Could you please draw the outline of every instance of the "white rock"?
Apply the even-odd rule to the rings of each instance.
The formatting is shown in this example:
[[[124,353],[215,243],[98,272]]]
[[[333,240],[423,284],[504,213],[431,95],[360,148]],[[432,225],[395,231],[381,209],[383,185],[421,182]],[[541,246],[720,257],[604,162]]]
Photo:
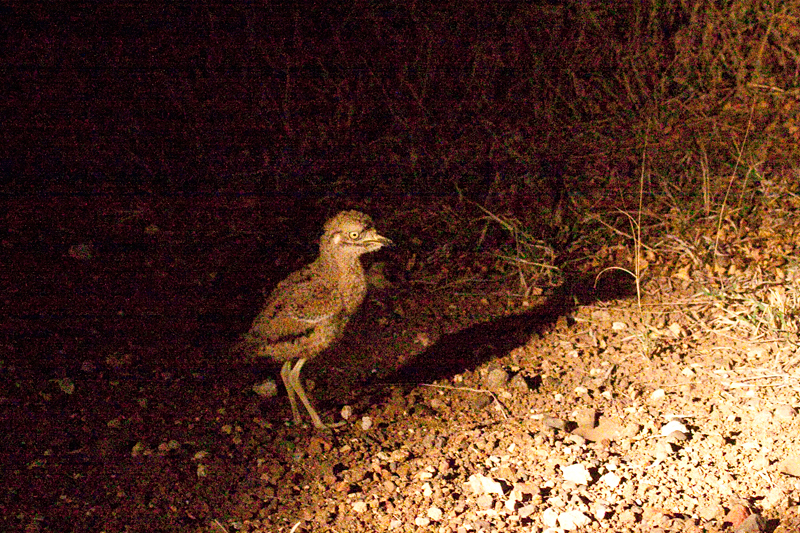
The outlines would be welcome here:
[[[347,405],[344,405],[346,406],[343,406],[340,413],[343,420],[348,420],[351,418],[353,414],[353,410],[351,406]]]
[[[660,432],[662,436],[667,436],[675,432],[679,432],[684,434],[688,434],[688,430],[685,425],[678,420],[672,420],[666,424],[662,427]]]
[[[362,513],[366,511],[367,509],[367,503],[363,501],[357,501],[352,504],[352,506],[353,510],[358,513]]]
[[[367,431],[372,427],[373,423],[371,417],[367,416],[363,416],[361,422],[361,426],[362,430]]]
[[[790,476],[796,477],[800,477],[800,455],[794,456],[786,457],[779,465],[779,471]]]
[[[441,520],[443,515],[443,511],[439,508],[435,506],[433,506],[428,509],[427,516],[432,520],[437,522]]]
[[[665,398],[666,397],[666,393],[664,389],[659,388],[655,390],[651,393],[650,398],[653,401],[659,401]]]
[[[773,509],[786,507],[789,504],[788,499],[789,495],[780,487],[773,487],[765,496],[761,502],[761,506],[765,509]]]
[[[621,477],[613,472],[609,472],[600,477],[600,481],[609,487],[614,488],[618,487],[621,481]]]
[[[552,508],[547,508],[542,514],[541,518],[544,525],[549,528],[556,527],[558,523],[559,512]]]
[[[278,391],[277,386],[275,381],[270,379],[258,384],[252,385],[252,391],[260,397],[269,398],[276,396]]]
[[[584,465],[578,464],[562,467],[562,475],[565,480],[573,482],[579,485],[587,485],[591,480],[591,475]]]
[[[603,504],[597,504],[593,511],[594,518],[599,521],[604,519],[609,513],[611,509],[607,506]]]
[[[558,525],[565,530],[569,531],[573,531],[590,523],[591,519],[579,510],[569,510],[558,515]]]
[[[467,484],[475,495],[482,494],[493,494],[491,493],[502,495],[503,493],[502,485],[498,482],[491,478],[480,474],[474,474],[469,477]]]

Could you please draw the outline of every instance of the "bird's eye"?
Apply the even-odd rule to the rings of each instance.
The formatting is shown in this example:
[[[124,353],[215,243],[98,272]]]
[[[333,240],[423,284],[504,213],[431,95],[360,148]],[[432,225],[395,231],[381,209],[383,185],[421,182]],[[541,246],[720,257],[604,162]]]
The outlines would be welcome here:
[[[353,240],[357,240],[360,236],[360,233],[356,231],[352,231],[349,233],[349,237]]]

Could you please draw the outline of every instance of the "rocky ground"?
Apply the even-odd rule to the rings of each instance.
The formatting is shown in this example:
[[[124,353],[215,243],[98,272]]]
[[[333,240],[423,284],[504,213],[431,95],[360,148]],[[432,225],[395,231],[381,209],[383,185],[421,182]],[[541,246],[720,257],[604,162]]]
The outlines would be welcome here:
[[[221,209],[217,198],[160,204],[107,198],[37,201],[22,197],[12,208],[3,245],[9,259],[5,275],[0,402],[2,417],[2,531],[378,532],[580,531],[587,532],[800,532],[800,357],[797,350],[797,294],[794,211],[773,211],[771,224],[736,227],[717,240],[727,262],[708,264],[703,255],[714,239],[666,237],[644,249],[640,291],[627,273],[602,270],[603,261],[560,284],[535,288],[498,266],[495,254],[442,249],[445,243],[422,245],[399,230],[402,213],[385,230],[373,205],[377,226],[400,245],[370,260],[373,290],[340,344],[308,365],[303,374],[325,419],[343,423],[329,434],[293,425],[284,393],[264,398],[274,381],[274,368],[231,360],[228,349],[258,310],[263,291],[314,254],[302,236],[316,231],[311,227],[280,232],[288,217],[268,226],[241,215],[261,210],[247,203]],[[628,242],[592,253],[632,269],[635,246]],[[242,220],[242,227],[272,227],[264,235],[238,231],[230,220]]]

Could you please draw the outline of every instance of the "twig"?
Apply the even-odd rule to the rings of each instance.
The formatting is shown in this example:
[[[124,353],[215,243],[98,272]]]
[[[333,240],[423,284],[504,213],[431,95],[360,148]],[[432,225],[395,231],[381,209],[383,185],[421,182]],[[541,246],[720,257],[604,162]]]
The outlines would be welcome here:
[[[424,383],[420,384],[420,385],[425,387],[464,391],[489,394],[500,407],[500,410],[506,420],[510,418],[505,407],[502,403],[493,392],[488,390],[482,389],[478,389],[467,387],[458,387],[443,385],[429,384]]]

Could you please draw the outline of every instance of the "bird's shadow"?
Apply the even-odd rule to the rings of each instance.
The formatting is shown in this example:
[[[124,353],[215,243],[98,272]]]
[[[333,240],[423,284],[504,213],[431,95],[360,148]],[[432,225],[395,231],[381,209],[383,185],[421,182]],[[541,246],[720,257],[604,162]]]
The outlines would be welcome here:
[[[502,357],[516,348],[527,344],[533,336],[542,335],[562,317],[566,317],[578,306],[598,301],[628,298],[635,295],[635,283],[629,274],[619,271],[608,271],[601,276],[587,275],[573,278],[560,286],[541,304],[522,312],[473,325],[442,336],[432,345],[408,359],[403,365],[377,376],[369,382],[350,390],[357,391],[355,400],[360,403],[380,404],[393,388],[401,387],[404,391],[423,383],[431,383],[438,380],[447,380],[458,374],[474,370],[491,360]]]

